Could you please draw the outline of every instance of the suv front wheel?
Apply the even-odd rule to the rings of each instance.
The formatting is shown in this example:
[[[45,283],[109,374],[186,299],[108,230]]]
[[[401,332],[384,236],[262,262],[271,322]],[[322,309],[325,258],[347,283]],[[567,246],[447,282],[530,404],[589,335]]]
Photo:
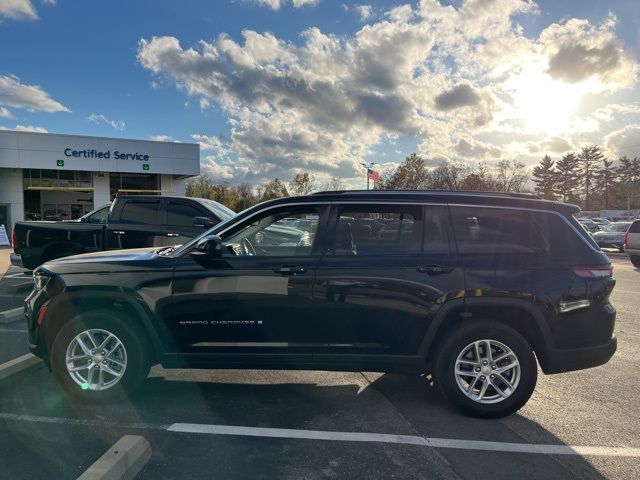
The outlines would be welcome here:
[[[51,349],[51,366],[57,381],[70,396],[77,399],[91,401],[112,400],[126,396],[139,386],[146,377],[150,369],[149,351],[144,340],[137,330],[108,311],[94,311],[79,315],[63,326],[56,336]]]
[[[494,322],[478,321],[450,331],[441,344],[436,359],[436,381],[444,395],[459,410],[466,415],[483,418],[494,418],[509,415],[520,409],[528,400],[534,391],[537,379],[537,366],[535,356],[527,341],[516,331],[502,324]]]

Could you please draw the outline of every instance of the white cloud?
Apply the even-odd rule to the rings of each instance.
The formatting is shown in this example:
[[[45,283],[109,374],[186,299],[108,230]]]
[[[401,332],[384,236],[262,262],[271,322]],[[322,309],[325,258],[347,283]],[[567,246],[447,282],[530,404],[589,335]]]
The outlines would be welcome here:
[[[604,138],[604,147],[606,152],[610,157],[615,158],[624,155],[632,157],[636,157],[640,149],[640,124],[635,124],[631,125],[628,125],[621,129],[607,134]]]
[[[13,128],[9,128],[1,126],[0,125],[0,130],[8,130],[24,132],[48,133],[48,130],[42,127],[30,125],[22,125],[18,124]]]
[[[124,121],[108,119],[105,115],[101,114],[92,113],[87,119],[92,122],[96,124],[102,123],[108,125],[114,129],[122,131],[127,127]]]
[[[246,0],[244,1],[256,4],[260,6],[264,6],[276,11],[280,9],[284,4],[288,3],[287,0]],[[318,4],[320,0],[291,0],[291,4],[294,8],[298,8],[306,6],[314,6]]]
[[[153,141],[168,142],[181,143],[181,142],[168,135],[153,135],[149,137],[149,140]]]
[[[11,112],[7,109],[3,107],[0,107],[0,118],[13,118]]]
[[[201,41],[193,46],[182,46],[178,38],[170,36],[139,40],[138,60],[156,79],[170,82],[205,109],[215,106],[226,115],[231,129],[224,141],[218,137],[192,136],[205,149],[211,149],[210,169],[221,174],[244,174],[247,179],[274,176],[288,178],[295,169],[307,169],[321,176],[357,177],[359,161],[375,152],[378,144],[400,136],[415,137],[422,152],[432,159],[468,160],[509,158],[518,153],[533,155],[528,147],[558,150],[578,143],[572,136],[598,126],[605,120],[574,115],[586,95],[598,95],[602,101],[611,93],[635,84],[638,65],[615,36],[615,18],[608,17],[599,25],[569,21],[550,25],[536,38],[527,38],[513,16],[539,14],[535,3],[522,0],[464,0],[458,8],[435,0],[421,0],[418,6],[399,5],[350,36],[329,35],[314,27],[301,32],[299,42],[287,41],[272,34],[245,30],[241,42],[224,34],[211,41]],[[559,53],[577,45],[611,53],[615,60],[594,69],[588,61],[566,62]],[[516,139],[516,135],[527,135],[527,139]]]
[[[0,105],[16,108],[26,109],[31,111],[38,110],[48,112],[69,112],[68,108],[51,98],[49,94],[43,90],[40,86],[22,84],[17,76],[9,75],[0,75]]]
[[[15,20],[34,20],[38,18],[36,10],[30,0],[0,0],[0,18],[4,17]]]
[[[352,8],[359,14],[361,21],[365,21],[369,19],[373,16],[373,7],[370,5],[357,5]]]

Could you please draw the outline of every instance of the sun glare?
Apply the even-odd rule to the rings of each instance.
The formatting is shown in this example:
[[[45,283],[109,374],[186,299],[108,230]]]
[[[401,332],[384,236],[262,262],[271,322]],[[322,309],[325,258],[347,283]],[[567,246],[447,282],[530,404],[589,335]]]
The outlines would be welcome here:
[[[587,83],[569,84],[553,79],[540,68],[528,67],[507,82],[507,87],[511,91],[513,98],[514,117],[521,120],[526,133],[545,133],[551,135],[566,133],[570,130],[572,117],[581,98],[587,92],[592,90],[592,86]]]

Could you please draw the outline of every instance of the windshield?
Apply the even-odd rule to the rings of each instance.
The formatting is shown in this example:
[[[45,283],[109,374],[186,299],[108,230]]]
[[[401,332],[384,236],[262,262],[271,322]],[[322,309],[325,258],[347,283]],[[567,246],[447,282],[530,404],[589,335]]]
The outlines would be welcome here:
[[[602,227],[604,230],[610,232],[625,233],[628,229],[631,223],[627,223],[613,223]]]
[[[199,202],[212,212],[222,221],[226,220],[237,215],[234,211],[222,204],[208,199],[198,199]]]

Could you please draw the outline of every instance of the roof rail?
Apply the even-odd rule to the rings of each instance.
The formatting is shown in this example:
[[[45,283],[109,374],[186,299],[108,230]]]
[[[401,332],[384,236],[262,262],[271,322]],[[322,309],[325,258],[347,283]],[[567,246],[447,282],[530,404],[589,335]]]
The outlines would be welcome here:
[[[517,198],[540,199],[540,197],[534,193],[512,192],[481,191],[469,190],[404,190],[400,189],[396,190],[357,190],[346,190],[326,191],[314,192],[313,195],[347,194],[352,193],[360,193],[369,194],[373,193],[378,194],[408,193],[415,194],[426,194],[453,195],[457,194],[470,195],[485,195],[510,197]]]

